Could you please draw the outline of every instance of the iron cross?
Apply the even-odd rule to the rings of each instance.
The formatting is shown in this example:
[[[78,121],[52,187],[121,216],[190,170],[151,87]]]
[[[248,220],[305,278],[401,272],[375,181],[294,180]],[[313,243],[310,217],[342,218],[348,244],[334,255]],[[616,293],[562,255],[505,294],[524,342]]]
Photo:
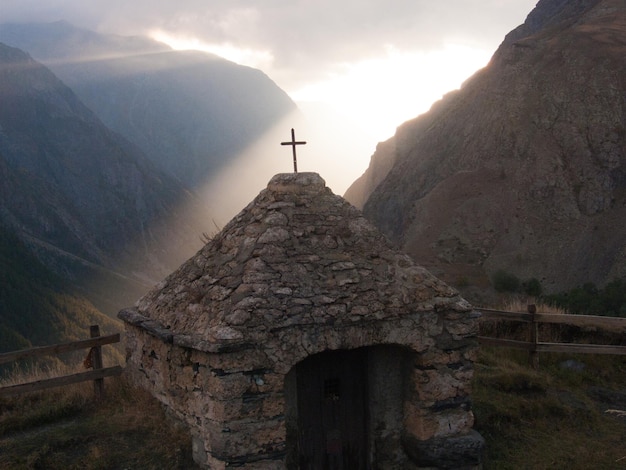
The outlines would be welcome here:
[[[297,173],[297,168],[296,147],[298,145],[302,145],[306,144],[306,141],[296,141],[295,138],[295,132],[293,128],[291,130],[291,141],[285,142],[281,142],[281,145],[291,145],[292,147],[293,157],[294,173]]]

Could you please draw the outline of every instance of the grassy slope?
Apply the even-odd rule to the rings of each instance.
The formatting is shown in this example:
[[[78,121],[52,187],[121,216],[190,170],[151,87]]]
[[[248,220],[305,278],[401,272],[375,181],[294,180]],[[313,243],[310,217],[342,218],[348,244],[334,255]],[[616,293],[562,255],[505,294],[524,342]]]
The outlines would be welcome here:
[[[526,366],[527,358],[524,353],[511,352],[500,349],[483,348],[480,353],[474,381],[473,398],[477,429],[487,440],[487,451],[485,469],[603,469],[626,469],[626,413],[606,412],[610,410],[626,410],[626,356],[571,355],[549,354],[540,355],[540,366],[536,371]],[[574,370],[563,365],[564,361],[574,359],[583,370]]]
[[[561,367],[561,362],[572,357],[546,354],[540,357],[541,365],[537,371],[527,367],[525,354],[485,348],[481,350],[476,367],[473,398],[477,429],[487,440],[485,470],[528,469],[626,469],[626,418],[605,412],[610,409],[626,410],[626,357],[580,356],[573,358],[585,368],[577,371]],[[145,393],[131,389],[120,379],[106,379],[108,394],[103,403],[92,404],[91,383],[14,398],[0,398],[0,469],[114,469],[127,468],[158,469],[193,469],[189,435],[167,420],[159,404]]]
[[[191,457],[191,443],[188,434],[167,420],[160,405],[146,393],[129,387],[120,379],[106,379],[107,395],[102,402],[95,404],[93,400],[93,391],[91,382],[15,398],[0,398],[0,469],[18,470],[23,469],[78,469],[85,470],[108,469],[197,469]]]

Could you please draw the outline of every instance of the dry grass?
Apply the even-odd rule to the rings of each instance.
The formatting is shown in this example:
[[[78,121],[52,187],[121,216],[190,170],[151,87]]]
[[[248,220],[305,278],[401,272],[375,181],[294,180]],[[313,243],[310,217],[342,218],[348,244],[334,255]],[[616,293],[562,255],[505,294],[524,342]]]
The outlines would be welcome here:
[[[191,458],[191,445],[189,435],[166,417],[160,404],[146,393],[129,386],[120,378],[105,379],[105,399],[94,403],[93,386],[90,382],[32,393],[16,397],[0,398],[0,469],[118,469],[127,468],[156,469],[190,469],[197,468]]]
[[[0,366],[0,386],[6,386],[81,372],[85,372],[84,362],[89,352],[89,348],[76,351],[63,353],[55,355],[44,355],[33,358],[21,360],[13,363]],[[121,343],[103,345],[101,350],[102,356],[103,366],[107,367],[124,363],[124,352]]]
[[[62,376],[86,371],[85,368],[80,364],[69,365],[58,360],[49,360],[44,362],[22,364],[21,366],[14,365],[14,367],[3,375],[0,379],[0,387],[4,387]]]
[[[481,348],[473,386],[473,406],[476,417],[476,427],[487,440],[486,469],[559,469],[586,470],[590,468],[626,469],[626,417],[622,414],[626,409],[626,358],[618,356],[568,356],[556,354],[541,355],[541,366],[537,371],[526,367],[527,357],[525,353],[503,349]],[[565,365],[566,359],[580,366],[574,369]]]
[[[522,300],[518,298],[510,298],[502,303],[502,304],[496,308],[504,311],[517,312],[527,312],[528,306],[530,304],[534,304],[536,307],[536,311],[541,313],[560,314],[564,314],[566,313],[563,309],[546,304],[538,302],[536,302],[532,299],[528,300]]]

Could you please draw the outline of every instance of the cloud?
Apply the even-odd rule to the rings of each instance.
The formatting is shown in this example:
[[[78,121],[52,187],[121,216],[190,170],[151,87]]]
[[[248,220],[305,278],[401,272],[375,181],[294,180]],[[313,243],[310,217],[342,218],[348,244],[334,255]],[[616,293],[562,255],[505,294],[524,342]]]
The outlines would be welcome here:
[[[63,19],[81,27],[120,34],[143,34],[158,30],[171,36],[183,35],[211,45],[271,53],[273,72],[292,88],[325,78],[337,67],[364,59],[384,56],[390,46],[403,51],[425,51],[439,49],[450,43],[469,44],[494,50],[507,32],[522,22],[534,5],[535,0],[449,0],[442,2],[427,0],[273,0],[254,2],[239,0],[189,0],[176,2],[169,0],[2,0],[0,15],[3,22],[45,22]]]

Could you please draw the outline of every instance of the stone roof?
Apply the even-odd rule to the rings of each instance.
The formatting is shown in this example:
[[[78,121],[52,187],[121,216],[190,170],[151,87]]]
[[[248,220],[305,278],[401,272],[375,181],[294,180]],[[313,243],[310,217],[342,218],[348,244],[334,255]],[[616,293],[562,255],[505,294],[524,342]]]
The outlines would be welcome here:
[[[274,175],[266,188],[195,255],[138,301],[135,308],[120,311],[120,317],[130,323],[147,329],[169,341],[203,350],[216,352],[233,345],[244,343],[263,344],[275,332],[293,328],[332,327],[384,321],[422,312],[426,315],[439,310],[467,312],[472,309],[455,291],[391,246],[390,242],[349,203],[326,188],[324,180],[315,172]]]

